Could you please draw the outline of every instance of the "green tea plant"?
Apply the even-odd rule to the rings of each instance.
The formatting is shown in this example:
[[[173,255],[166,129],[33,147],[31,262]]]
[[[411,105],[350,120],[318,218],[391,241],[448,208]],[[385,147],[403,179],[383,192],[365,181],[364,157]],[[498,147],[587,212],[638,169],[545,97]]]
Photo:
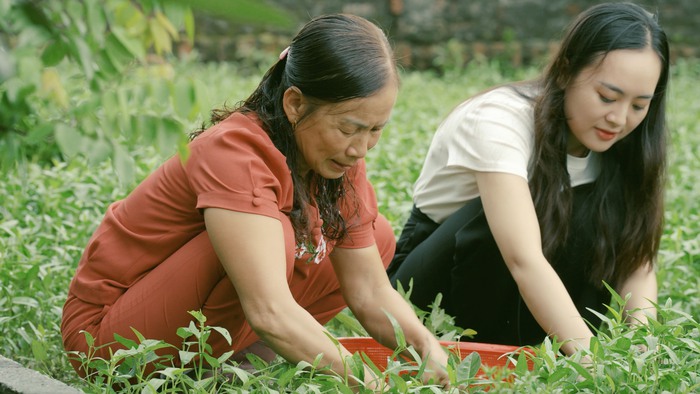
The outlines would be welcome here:
[[[401,393],[433,391],[442,392],[441,388],[434,384],[421,382],[427,365],[412,347],[407,346],[403,333],[394,319],[389,316],[394,325],[398,347],[389,358],[386,368],[379,368],[365,353],[357,353],[345,359],[347,375],[339,376],[319,366],[322,356],[318,356],[313,363],[302,362],[292,365],[279,358],[269,364],[253,354],[247,354],[247,364],[231,361],[232,350],[215,358],[207,341],[211,333],[215,331],[222,335],[230,342],[231,338],[225,329],[206,325],[206,317],[199,311],[189,311],[194,318],[189,327],[178,328],[178,335],[184,340],[176,361],[170,356],[157,355],[160,349],[175,347],[160,340],[145,339],[139,332],[134,330],[137,342],[115,334],[115,343],[119,343],[123,348],[115,351],[109,359],[95,358],[94,340],[90,334],[84,333],[89,349],[87,354],[72,351],[70,355],[81,364],[81,369],[87,372],[85,387],[88,392],[125,393],[172,393],[189,392],[200,393],[223,392],[339,392],[343,393],[370,392],[364,385],[364,365],[368,366],[379,379],[379,391]],[[478,387],[478,392],[488,387],[494,387],[499,378],[493,370],[488,377],[478,377],[477,373],[482,366],[478,353],[472,353],[462,358],[451,355],[448,370],[452,384],[451,392],[463,391],[470,386]],[[410,362],[399,355],[407,352],[416,362]],[[332,338],[340,353],[340,343]],[[527,360],[515,361],[527,364]]]
[[[159,340],[147,339],[137,331],[133,330],[139,342],[115,334],[115,343],[119,343],[123,348],[115,351],[108,360],[94,357],[94,339],[89,333],[84,332],[89,349],[87,354],[75,352],[70,353],[71,357],[80,362],[81,370],[86,371],[86,384],[91,391],[100,392],[135,392],[146,393],[189,392],[216,392],[222,382],[226,381],[221,367],[232,355],[233,351],[226,352],[218,357],[213,357],[207,341],[212,331],[217,331],[231,343],[231,338],[227,330],[217,327],[206,326],[206,317],[200,312],[190,311],[194,319],[188,327],[178,328],[178,334],[183,340],[182,349],[178,351],[178,363],[174,363],[171,356],[158,355],[158,350],[176,347]],[[246,378],[247,372],[239,370],[233,365],[225,369],[227,373]]]

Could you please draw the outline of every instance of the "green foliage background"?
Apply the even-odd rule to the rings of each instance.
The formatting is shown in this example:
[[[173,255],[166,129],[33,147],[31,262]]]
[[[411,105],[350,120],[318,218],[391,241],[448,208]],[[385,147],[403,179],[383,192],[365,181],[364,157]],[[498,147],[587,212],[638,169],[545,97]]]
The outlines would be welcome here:
[[[170,155],[180,153],[187,134],[207,117],[211,108],[243,99],[257,84],[264,70],[252,77],[233,64],[200,64],[195,57],[177,59],[170,54],[174,44],[192,34],[191,12],[185,1],[165,4],[155,0],[136,3],[126,0],[104,0],[102,9],[89,1],[43,2],[0,0],[0,131],[0,191],[0,350],[1,354],[71,384],[85,387],[77,378],[62,351],[59,323],[67,288],[83,248],[111,202],[122,197]],[[669,105],[671,146],[667,190],[666,225],[658,264],[660,323],[647,331],[628,332],[617,323],[613,307],[597,353],[600,367],[589,373],[556,356],[556,345],[544,344],[538,351],[534,373],[521,372],[511,385],[501,387],[499,392],[518,391],[660,392],[667,388],[679,392],[699,391],[700,313],[700,105],[691,88],[700,77],[700,61],[690,60],[674,64]],[[367,158],[369,175],[377,191],[379,205],[398,233],[411,208],[411,190],[434,130],[447,113],[463,99],[489,86],[536,75],[537,67],[513,70],[503,63],[479,61],[453,68],[440,77],[431,73],[403,72],[401,92],[391,120],[381,140]],[[325,388],[328,383],[288,366],[279,366],[261,380],[270,384],[283,374],[298,374],[309,384]],[[340,336],[361,333],[351,315],[345,312],[327,326]],[[451,329],[449,317],[435,311],[422,316],[435,332]],[[655,350],[644,353],[633,351],[641,341]]]

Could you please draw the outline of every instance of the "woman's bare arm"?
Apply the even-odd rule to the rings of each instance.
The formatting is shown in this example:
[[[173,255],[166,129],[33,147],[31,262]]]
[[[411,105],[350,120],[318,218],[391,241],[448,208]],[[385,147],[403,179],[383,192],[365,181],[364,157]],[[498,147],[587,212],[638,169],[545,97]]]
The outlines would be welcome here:
[[[276,219],[265,216],[213,208],[207,208],[204,213],[208,233],[215,250],[236,290],[247,319],[253,329],[271,349],[293,363],[303,360],[312,363],[319,353],[324,355],[320,366],[330,366],[334,371],[342,376],[346,373],[343,363],[343,357],[351,355],[343,347],[339,353],[335,344],[328,338],[326,330],[304,309],[295,301],[290,291],[286,276],[285,246],[282,224]]]
[[[336,248],[331,255],[331,260],[340,281],[342,293],[350,308],[368,333],[380,343],[394,349],[397,345],[393,326],[386,313],[394,318],[401,327],[407,343],[415,348],[423,358],[428,360],[428,370],[425,376],[445,385],[449,385],[449,378],[446,372],[447,354],[434,336],[419,320],[411,307],[391,285],[389,281],[376,246],[356,249]]]
[[[656,272],[651,264],[646,264],[636,269],[633,273],[622,285],[617,291],[620,296],[624,298],[629,294],[630,297],[625,306],[627,321],[634,325],[639,324],[646,324],[649,317],[656,319],[656,310],[654,305],[657,301],[658,286],[657,285]]]
[[[524,178],[511,174],[479,172],[477,176],[478,186],[487,220],[494,238],[528,308],[545,332],[563,342],[562,350],[569,355],[581,348],[588,348],[592,333],[578,312],[571,298],[561,280],[543,254],[539,225],[528,185]]]

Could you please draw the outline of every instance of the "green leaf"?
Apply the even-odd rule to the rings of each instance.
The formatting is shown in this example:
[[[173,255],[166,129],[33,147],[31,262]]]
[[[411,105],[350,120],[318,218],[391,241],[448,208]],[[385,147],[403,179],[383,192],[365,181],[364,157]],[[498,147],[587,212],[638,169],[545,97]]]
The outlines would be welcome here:
[[[281,388],[283,389],[287,387],[291,381],[296,375],[297,370],[293,368],[290,368],[282,373],[277,379],[277,385]]]
[[[132,332],[136,335],[137,339],[142,343],[147,341],[147,340],[138,330],[133,327],[131,327]]]
[[[67,53],[67,49],[64,43],[60,39],[51,41],[45,48],[41,56],[42,64],[46,67],[51,67],[56,65],[61,62]]]
[[[57,123],[55,126],[54,135],[62,153],[68,157],[72,157],[82,151],[82,140],[83,136],[73,127],[71,127],[62,123]]]
[[[167,31],[160,23],[157,19],[151,18],[149,21],[149,28],[151,36],[152,37],[155,51],[158,55],[168,54],[172,52],[172,42],[170,37]]]
[[[626,301],[622,299],[620,295],[607,283],[603,280],[603,284],[611,295],[612,299],[617,305],[617,306],[622,307],[626,304]]]
[[[467,336],[465,337],[473,338],[476,334],[477,336],[477,331],[476,331],[472,329],[466,329],[459,335],[463,336]]]
[[[479,352],[473,352],[468,355],[458,364],[456,369],[458,381],[465,381],[474,378],[478,372],[481,367],[481,358]]]
[[[587,368],[586,368],[577,362],[573,361],[572,360],[567,358],[565,361],[576,370],[584,381],[593,382],[593,377]]]
[[[220,327],[211,327],[211,329],[217,332],[223,336],[226,340],[229,345],[231,345],[232,341],[232,338],[229,332],[226,328]]]
[[[632,344],[632,341],[628,338],[624,337],[620,337],[616,339],[615,344],[615,348],[623,352],[627,352],[629,351]]]
[[[114,68],[120,73],[129,64],[134,61],[135,57],[132,53],[114,34],[110,34],[105,41],[105,46],[104,53],[111,62]]]
[[[96,164],[108,158],[112,152],[112,147],[104,138],[99,138],[95,140],[91,140],[90,145],[90,149],[85,150],[82,152],[91,164]]]
[[[95,53],[95,59],[97,63],[98,67],[98,76],[101,78],[108,79],[116,77],[120,75],[123,69],[122,65],[114,60],[111,52],[107,50],[104,50],[99,52]],[[92,90],[98,90],[97,88]]]
[[[0,14],[3,15],[8,15],[10,10],[12,0],[0,0]]]
[[[232,350],[224,353],[216,359],[222,364],[225,363],[234,353],[234,351]]]
[[[195,90],[193,84],[188,80],[179,80],[174,84],[172,94],[173,107],[176,113],[186,117],[191,120],[196,115],[196,111],[192,111],[196,103],[195,96]]]
[[[220,363],[218,359],[210,355],[211,354],[204,353],[203,356],[204,358],[207,362],[212,368],[218,368],[220,365]]]
[[[21,2],[17,2],[20,4],[18,8],[27,18],[33,25],[44,28],[48,32],[53,32],[53,23],[49,19],[45,13],[43,8],[39,6],[39,3],[37,3],[26,1]]]
[[[232,374],[245,385],[247,385],[252,375],[248,372],[240,368],[236,367],[232,367],[226,364],[223,367],[223,372]]]
[[[279,8],[257,0],[171,0],[187,5],[193,8],[197,11],[202,11],[241,24],[253,24],[263,26],[274,26],[278,28],[291,29],[295,27],[295,21],[290,15],[290,13],[284,11]]]
[[[198,354],[197,352],[185,351],[180,350],[178,353],[181,362],[183,366],[189,364],[195,356],[199,355]]]
[[[408,386],[401,376],[395,374],[391,374],[390,376],[390,380],[394,389],[395,392],[400,393],[408,393]]]
[[[401,327],[396,319],[387,311],[383,310],[384,314],[386,315],[390,322],[393,328],[396,341],[398,346],[396,350],[400,352],[401,351],[407,348],[407,345],[405,337]]]
[[[191,331],[187,328],[183,327],[179,327],[176,331],[177,334],[180,338],[185,339],[186,339],[193,335]]]
[[[130,53],[132,57],[141,60],[145,59],[146,54],[146,50],[139,40],[129,38],[122,28],[116,27],[111,29],[111,36],[116,40],[115,47],[117,49],[116,43],[118,43],[120,48],[122,48]]]
[[[192,310],[187,312],[195,318],[198,323],[202,324],[206,322],[207,320],[206,316],[199,310]]]
[[[42,341],[38,340],[33,340],[31,343],[32,354],[37,361],[45,361],[47,358],[47,349],[46,345],[47,344]]]
[[[548,384],[552,384],[557,382],[569,374],[569,370],[568,370],[564,368],[558,368],[560,369],[555,369],[553,373],[547,377],[547,382]]]
[[[107,25],[107,21],[103,10],[99,3],[95,1],[83,1],[84,9],[88,29],[91,37],[100,45],[104,44],[105,32]]]
[[[138,343],[130,339],[128,339],[116,333],[114,333],[114,339],[119,343],[124,346],[128,349],[134,349],[138,347]]]
[[[130,185],[134,184],[136,176],[135,175],[135,163],[133,157],[129,155],[124,146],[115,142],[113,145],[113,162],[116,174],[121,184],[126,185]]]
[[[83,330],[79,331],[84,334],[87,346],[89,347],[87,348],[92,348],[94,345],[94,337],[87,331]]]
[[[78,62],[81,66],[85,75],[86,79],[89,81],[93,79],[94,75],[94,68],[92,56],[92,51],[88,45],[81,37],[76,35],[71,37],[73,41],[73,43],[76,53]]]
[[[195,35],[195,23],[194,14],[189,7],[184,14],[184,21],[185,31],[189,41],[194,43]]]
[[[594,337],[591,338],[590,343],[590,349],[593,354],[600,359],[602,359],[605,355],[605,351],[604,346],[603,346],[598,338],[594,336]]]
[[[518,354],[515,371],[516,375],[523,376],[527,373],[528,369],[528,365],[527,356],[525,351],[521,350]]]
[[[141,394],[156,394],[160,392],[159,390],[162,385],[166,383],[166,379],[154,378],[150,378],[146,383],[146,385],[141,392]]]
[[[194,321],[190,321],[188,328],[192,335],[199,340],[201,336],[201,333],[195,324],[195,322]]]

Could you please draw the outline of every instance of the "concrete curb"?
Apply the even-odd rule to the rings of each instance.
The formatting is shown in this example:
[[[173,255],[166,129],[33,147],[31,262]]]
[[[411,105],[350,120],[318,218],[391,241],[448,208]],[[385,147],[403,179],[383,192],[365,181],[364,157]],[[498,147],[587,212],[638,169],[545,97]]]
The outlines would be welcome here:
[[[81,390],[71,387],[62,382],[51,378],[36,371],[26,368],[14,361],[0,355],[0,394],[85,394]]]

